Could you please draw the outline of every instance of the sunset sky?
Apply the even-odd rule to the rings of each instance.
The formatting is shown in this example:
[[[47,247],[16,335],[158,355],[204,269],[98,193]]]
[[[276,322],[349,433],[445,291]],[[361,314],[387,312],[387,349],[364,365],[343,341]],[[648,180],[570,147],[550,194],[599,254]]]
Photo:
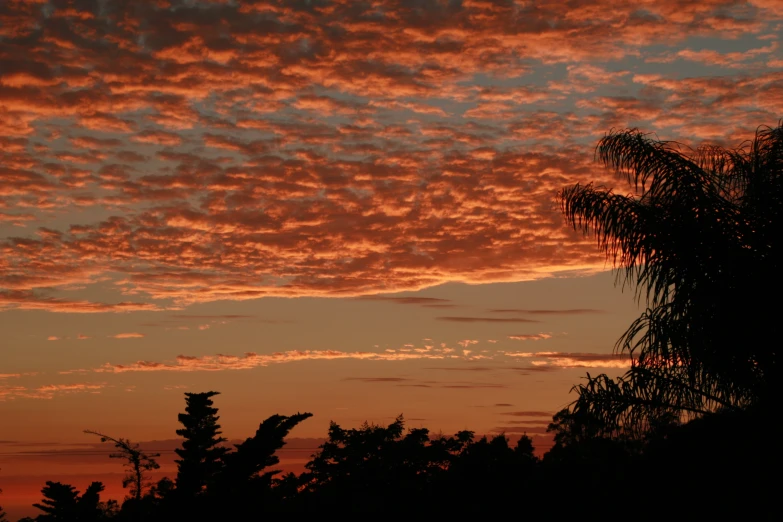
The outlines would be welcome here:
[[[783,3],[773,0],[680,2],[676,1],[243,0],[1,0],[0,5],[0,445],[0,504],[7,509],[36,500],[45,479],[68,480],[81,489],[101,472],[113,497],[121,498],[119,467],[82,429],[171,446],[185,391],[216,390],[225,436],[248,437],[269,414],[315,413],[292,433],[307,454],[332,420],[351,428],[365,421],[388,422],[402,412],[411,427],[426,426],[435,431],[542,435],[550,415],[575,398],[568,391],[586,372],[620,374],[629,362],[612,354],[613,344],[639,312],[631,291],[618,287],[596,242],[565,229],[554,194],[565,185],[592,182],[629,191],[593,160],[594,144],[610,128],[636,127],[695,146],[705,142],[734,146],[783,116]],[[74,447],[91,455],[73,458]]]

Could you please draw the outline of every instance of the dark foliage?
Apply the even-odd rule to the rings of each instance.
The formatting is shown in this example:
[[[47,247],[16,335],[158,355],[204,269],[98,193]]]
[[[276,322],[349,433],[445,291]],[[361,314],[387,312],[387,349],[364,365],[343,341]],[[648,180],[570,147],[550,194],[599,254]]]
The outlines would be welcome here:
[[[772,400],[779,377],[779,343],[770,330],[778,312],[760,295],[778,295],[783,288],[780,277],[783,219],[783,126],[759,128],[754,139],[733,150],[710,146],[692,150],[675,143],[658,141],[636,130],[609,133],[598,145],[597,156],[636,190],[627,197],[605,189],[577,185],[561,191],[562,208],[568,222],[586,233],[593,232],[619,270],[618,275],[647,301],[647,309],[617,343],[617,350],[633,356],[632,370],[616,381],[602,374],[575,388],[579,397],[572,409],[600,419],[606,436],[625,434],[640,437],[655,425],[676,420],[687,420],[722,409],[739,409]]]
[[[174,481],[164,478],[155,484],[139,499],[130,496],[119,511],[113,502],[100,502],[101,483],[92,483],[82,496],[71,485],[48,481],[42,492],[45,498],[36,506],[43,512],[34,521],[115,522],[133,521],[256,520],[269,516],[335,513],[427,513],[452,516],[495,516],[521,509],[530,516],[556,513],[559,518],[582,516],[608,508],[634,511],[634,519],[655,520],[677,514],[767,519],[777,504],[777,483],[768,479],[779,469],[781,450],[773,445],[762,452],[755,450],[760,434],[767,433],[772,413],[758,408],[708,414],[686,424],[674,421],[658,425],[642,439],[631,437],[606,437],[597,426],[599,418],[588,419],[566,409],[556,413],[549,427],[556,443],[541,461],[534,454],[532,439],[523,435],[513,448],[504,435],[477,438],[468,430],[449,436],[432,436],[426,428],[405,430],[402,415],[386,427],[366,423],[357,429],[345,429],[332,422],[328,438],[298,477],[291,473],[278,478],[276,451],[282,447],[291,429],[312,415],[305,413],[288,416],[274,415],[261,423],[254,436],[222,453],[213,480],[194,497],[179,495]],[[657,501],[673,495],[676,503]]]
[[[280,510],[287,497],[297,494],[295,489],[278,486],[286,479],[276,479],[275,475],[279,474],[281,470],[269,469],[279,464],[279,459],[274,453],[285,445],[284,439],[295,426],[313,415],[309,413],[298,413],[291,416],[273,415],[261,423],[254,436],[235,446],[235,450],[225,454],[214,488],[209,492],[209,501],[214,506],[218,506],[215,516],[255,517],[267,512]]]
[[[529,477],[536,461],[530,439],[523,437],[515,449],[510,448],[504,435],[475,440],[473,432],[463,431],[452,437],[431,437],[427,429],[413,429],[405,432],[403,419],[401,415],[389,426],[365,424],[359,429],[344,429],[332,422],[328,440],[307,466],[308,471],[301,476],[303,490],[298,500],[300,508],[312,511],[339,509],[349,512],[367,512],[384,513],[392,510],[425,508],[449,511],[458,507],[460,512],[484,512],[493,508],[486,504],[493,497],[500,499],[518,490]]]
[[[100,494],[104,489],[102,482],[92,482],[81,496],[73,486],[57,482],[47,481],[41,492],[44,497],[41,502],[33,505],[44,513],[34,519],[38,522],[101,522],[114,517],[117,513],[117,506],[115,502],[111,501],[104,503],[100,501]]]

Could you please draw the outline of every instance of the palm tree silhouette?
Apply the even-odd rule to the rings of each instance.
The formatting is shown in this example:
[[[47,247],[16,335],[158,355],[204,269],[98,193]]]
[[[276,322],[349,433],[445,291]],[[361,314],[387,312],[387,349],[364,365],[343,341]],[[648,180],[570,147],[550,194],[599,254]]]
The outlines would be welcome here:
[[[558,196],[567,223],[586,234],[593,233],[617,270],[617,281],[634,288],[637,301],[645,297],[647,308],[618,341],[614,350],[632,356],[632,369],[616,380],[600,374],[575,387],[578,397],[571,410],[602,419],[605,434],[628,433],[638,435],[666,420],[682,421],[722,409],[739,409],[767,401],[779,374],[778,345],[770,327],[776,319],[776,309],[765,304],[763,295],[780,296],[780,281],[783,193],[783,122],[776,127],[758,127],[754,139],[732,149],[709,145],[694,150],[677,143],[660,141],[635,129],[609,132],[598,144],[595,155],[634,188],[634,194],[622,195],[605,188],[577,185],[563,189]]]

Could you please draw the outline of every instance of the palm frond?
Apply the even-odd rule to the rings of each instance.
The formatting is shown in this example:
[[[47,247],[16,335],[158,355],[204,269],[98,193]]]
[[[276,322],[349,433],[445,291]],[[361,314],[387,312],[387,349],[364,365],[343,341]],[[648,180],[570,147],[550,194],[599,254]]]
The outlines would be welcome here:
[[[631,370],[616,381],[602,375],[574,388],[578,395],[572,410],[603,419],[606,433],[627,432],[638,433],[657,419],[674,415],[697,416],[718,409],[744,407],[757,401],[773,387],[770,379],[779,377],[778,350],[765,341],[763,330],[772,317],[747,289],[770,284],[783,291],[779,276],[783,227],[783,123],[775,128],[759,127],[754,140],[732,150],[710,145],[693,150],[674,142],[659,141],[635,129],[609,132],[598,144],[595,156],[629,183],[635,193],[624,195],[590,185],[575,185],[560,192],[561,208],[567,224],[587,235],[593,234],[617,270],[618,279],[634,288],[638,300],[645,296],[648,307],[617,342],[615,351],[628,353],[635,359]],[[751,335],[739,333],[732,322],[740,317],[751,330]]]

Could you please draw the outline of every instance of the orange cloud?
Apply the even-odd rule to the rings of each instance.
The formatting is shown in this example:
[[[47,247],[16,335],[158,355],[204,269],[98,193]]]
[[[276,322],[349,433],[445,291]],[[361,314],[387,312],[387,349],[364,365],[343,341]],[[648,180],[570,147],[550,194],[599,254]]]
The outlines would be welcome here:
[[[276,0],[262,3],[214,2],[204,5],[159,2],[119,3],[108,17],[96,7],[7,1],[1,12],[0,101],[0,224],[15,227],[0,238],[0,308],[85,313],[154,310],[220,300],[242,300],[270,296],[358,296],[416,290],[455,281],[474,283],[532,280],[559,274],[590,274],[605,268],[604,257],[591,243],[565,228],[551,198],[561,186],[587,181],[614,187],[618,182],[591,161],[595,139],[611,127],[643,126],[667,139],[694,141],[749,137],[757,124],[777,122],[783,99],[777,32],[783,13],[772,0],[754,0],[750,9],[727,0],[633,4],[557,0],[532,7],[519,2],[424,3],[414,11],[393,0],[369,3],[335,2],[316,12],[302,4]],[[73,296],[73,286],[120,273],[123,279],[105,284],[117,294],[116,305]],[[676,60],[699,61],[711,69],[684,77],[668,63]],[[524,322],[514,317],[450,318],[446,321]],[[688,38],[722,42],[714,48],[693,49]],[[222,20],[227,30],[215,35],[214,20]]]
[[[182,143],[182,138],[178,135],[173,133],[161,131],[144,131],[131,137],[131,140],[141,143],[152,144],[167,146],[175,146]]]
[[[462,323],[479,323],[483,322],[490,323],[535,323],[539,321],[522,318],[508,318],[486,317],[475,317],[453,316],[442,316],[436,318],[437,320]]]
[[[563,368],[630,368],[632,362],[632,358],[626,354],[571,353],[553,352],[503,352],[505,356],[517,358],[525,358],[534,359],[530,362],[536,367],[543,368],[549,366]]]
[[[22,386],[14,386],[0,385],[0,402],[19,398],[38,399],[51,399],[60,394],[78,393],[79,392],[98,393],[106,387],[107,383],[71,383],[67,384],[55,384],[43,385],[36,388],[29,388]]]
[[[440,359],[446,357],[443,353],[437,350],[432,351],[423,349],[419,351],[403,352],[402,350],[382,353],[368,352],[345,352],[334,350],[314,350],[278,352],[270,354],[260,354],[249,352],[239,356],[221,354],[201,357],[178,355],[175,361],[167,362],[139,361],[129,365],[115,365],[107,364],[94,371],[115,373],[159,371],[211,371],[247,369],[266,366],[277,363],[284,363],[308,360],[323,360],[346,359],[396,361],[414,359]]]
[[[121,333],[110,336],[111,337],[117,339],[125,339],[142,338],[146,336],[144,334],[132,332],[133,333]]]
[[[524,341],[531,340],[535,341],[549,339],[553,336],[551,334],[543,333],[537,334],[529,334],[509,335],[508,338],[514,340],[520,340]]]
[[[40,310],[62,313],[94,313],[146,311],[155,311],[160,309],[157,305],[149,303],[128,302],[112,303],[105,303],[82,300],[72,300],[50,297],[39,297],[32,292],[24,291],[0,291],[0,311],[5,309]],[[26,283],[31,286],[43,286],[47,280],[53,282],[58,280],[50,274],[49,279],[35,280]],[[66,277],[60,280],[60,284],[72,284],[71,278]],[[0,275],[0,285],[4,284],[3,279]]]

